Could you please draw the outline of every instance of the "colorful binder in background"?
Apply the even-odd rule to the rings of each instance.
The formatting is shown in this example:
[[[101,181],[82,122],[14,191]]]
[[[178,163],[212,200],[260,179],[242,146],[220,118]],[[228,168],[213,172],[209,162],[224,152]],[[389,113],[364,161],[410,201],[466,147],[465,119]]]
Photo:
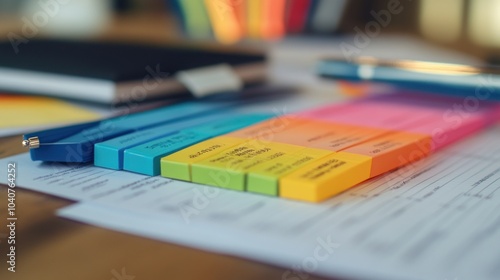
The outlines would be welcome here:
[[[241,13],[238,13],[236,6],[240,5],[239,1],[229,0],[204,0],[205,5],[216,37],[219,42],[224,43],[234,43],[238,41],[243,38],[244,32],[243,28],[241,24]]]
[[[244,39],[275,40],[290,34],[295,34],[303,32],[324,33],[334,32],[337,28],[345,6],[347,2],[342,0],[228,0],[173,0],[171,7],[181,22],[188,37],[197,39],[209,37],[212,29],[214,37],[220,42],[226,44],[232,44]]]
[[[177,4],[178,10],[182,14],[181,18],[184,23],[185,32],[187,33],[189,37],[196,39],[206,39],[212,37],[212,29],[208,15],[204,5],[204,0],[176,0]]]
[[[271,1],[264,1],[262,8],[262,16],[260,20],[262,24],[261,29],[262,38],[271,40],[280,38],[284,36],[285,29],[284,26],[284,21],[286,4],[286,0],[275,0]]]
[[[264,0],[256,0],[252,1],[242,1],[245,3],[247,14],[246,18],[247,22],[247,33],[249,38],[254,39],[261,38],[261,23],[260,19],[262,18],[262,8],[264,4]]]
[[[311,0],[290,0],[286,2],[288,3],[286,18],[287,33],[299,33],[303,31],[307,22],[308,12]]]

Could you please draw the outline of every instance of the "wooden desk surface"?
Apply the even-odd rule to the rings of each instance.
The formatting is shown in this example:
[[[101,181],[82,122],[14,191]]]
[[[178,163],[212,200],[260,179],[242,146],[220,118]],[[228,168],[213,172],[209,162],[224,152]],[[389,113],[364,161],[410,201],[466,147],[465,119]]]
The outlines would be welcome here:
[[[298,279],[291,276],[287,278],[282,275],[287,269],[254,262],[234,257],[212,253],[113,231],[88,225],[57,217],[54,212],[60,208],[71,204],[71,201],[43,194],[17,188],[16,195],[17,226],[16,231],[16,273],[7,271],[6,258],[6,227],[2,224],[6,223],[7,202],[6,185],[0,185],[0,219],[2,225],[0,229],[0,279],[13,279],[18,280],[45,279],[56,280],[60,279],[85,280],[103,279],[108,280],[177,279]],[[21,137],[0,138],[0,158],[24,151],[20,145]],[[307,279],[323,279],[311,276]]]

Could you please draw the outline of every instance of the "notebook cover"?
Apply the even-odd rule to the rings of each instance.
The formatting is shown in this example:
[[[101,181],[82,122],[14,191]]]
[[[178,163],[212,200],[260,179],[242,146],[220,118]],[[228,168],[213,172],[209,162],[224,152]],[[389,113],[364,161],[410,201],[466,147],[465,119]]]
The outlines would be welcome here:
[[[263,62],[265,57],[258,55],[227,53],[170,46],[160,47],[114,43],[103,43],[49,40],[31,40],[27,43],[19,45],[17,54],[9,41],[0,43],[0,68],[7,68],[82,77],[115,81],[116,82],[134,80],[139,80],[150,74],[146,68],[158,69],[172,76],[179,71],[225,63],[233,66],[250,63]]]

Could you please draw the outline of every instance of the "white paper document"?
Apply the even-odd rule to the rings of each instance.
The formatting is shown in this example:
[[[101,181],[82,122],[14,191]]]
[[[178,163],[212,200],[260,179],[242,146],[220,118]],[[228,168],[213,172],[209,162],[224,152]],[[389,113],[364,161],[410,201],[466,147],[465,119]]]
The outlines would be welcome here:
[[[1,167],[10,162],[16,162],[18,167],[17,185],[83,202],[59,211],[61,216],[107,228],[212,251],[230,254],[283,266],[283,279],[307,279],[308,274],[365,279],[446,279],[450,280],[475,279],[500,279],[500,147],[498,143],[500,128],[498,126],[416,163],[371,180],[320,204],[313,204],[227,190],[172,180],[98,168],[88,165],[43,164],[31,162],[26,154],[0,160]]]

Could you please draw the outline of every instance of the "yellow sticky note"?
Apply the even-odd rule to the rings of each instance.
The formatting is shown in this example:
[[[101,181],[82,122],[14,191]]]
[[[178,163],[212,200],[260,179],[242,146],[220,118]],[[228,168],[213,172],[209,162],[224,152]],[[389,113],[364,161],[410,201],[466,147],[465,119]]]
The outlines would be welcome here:
[[[361,182],[370,178],[371,162],[371,158],[367,156],[352,154],[343,152],[339,152],[319,159],[280,179],[280,197],[288,198],[313,202],[318,202],[324,200],[350,188]]]
[[[279,179],[288,174],[316,160],[333,153],[330,151],[317,149],[305,148],[292,154],[270,160],[262,164],[248,170],[247,181],[247,191],[263,194],[277,196],[279,191]]]
[[[78,122],[88,121],[98,119],[100,115],[70,104],[66,102],[51,98],[46,97],[24,96],[4,95],[0,94],[0,128],[13,128],[26,127],[49,126]]]

